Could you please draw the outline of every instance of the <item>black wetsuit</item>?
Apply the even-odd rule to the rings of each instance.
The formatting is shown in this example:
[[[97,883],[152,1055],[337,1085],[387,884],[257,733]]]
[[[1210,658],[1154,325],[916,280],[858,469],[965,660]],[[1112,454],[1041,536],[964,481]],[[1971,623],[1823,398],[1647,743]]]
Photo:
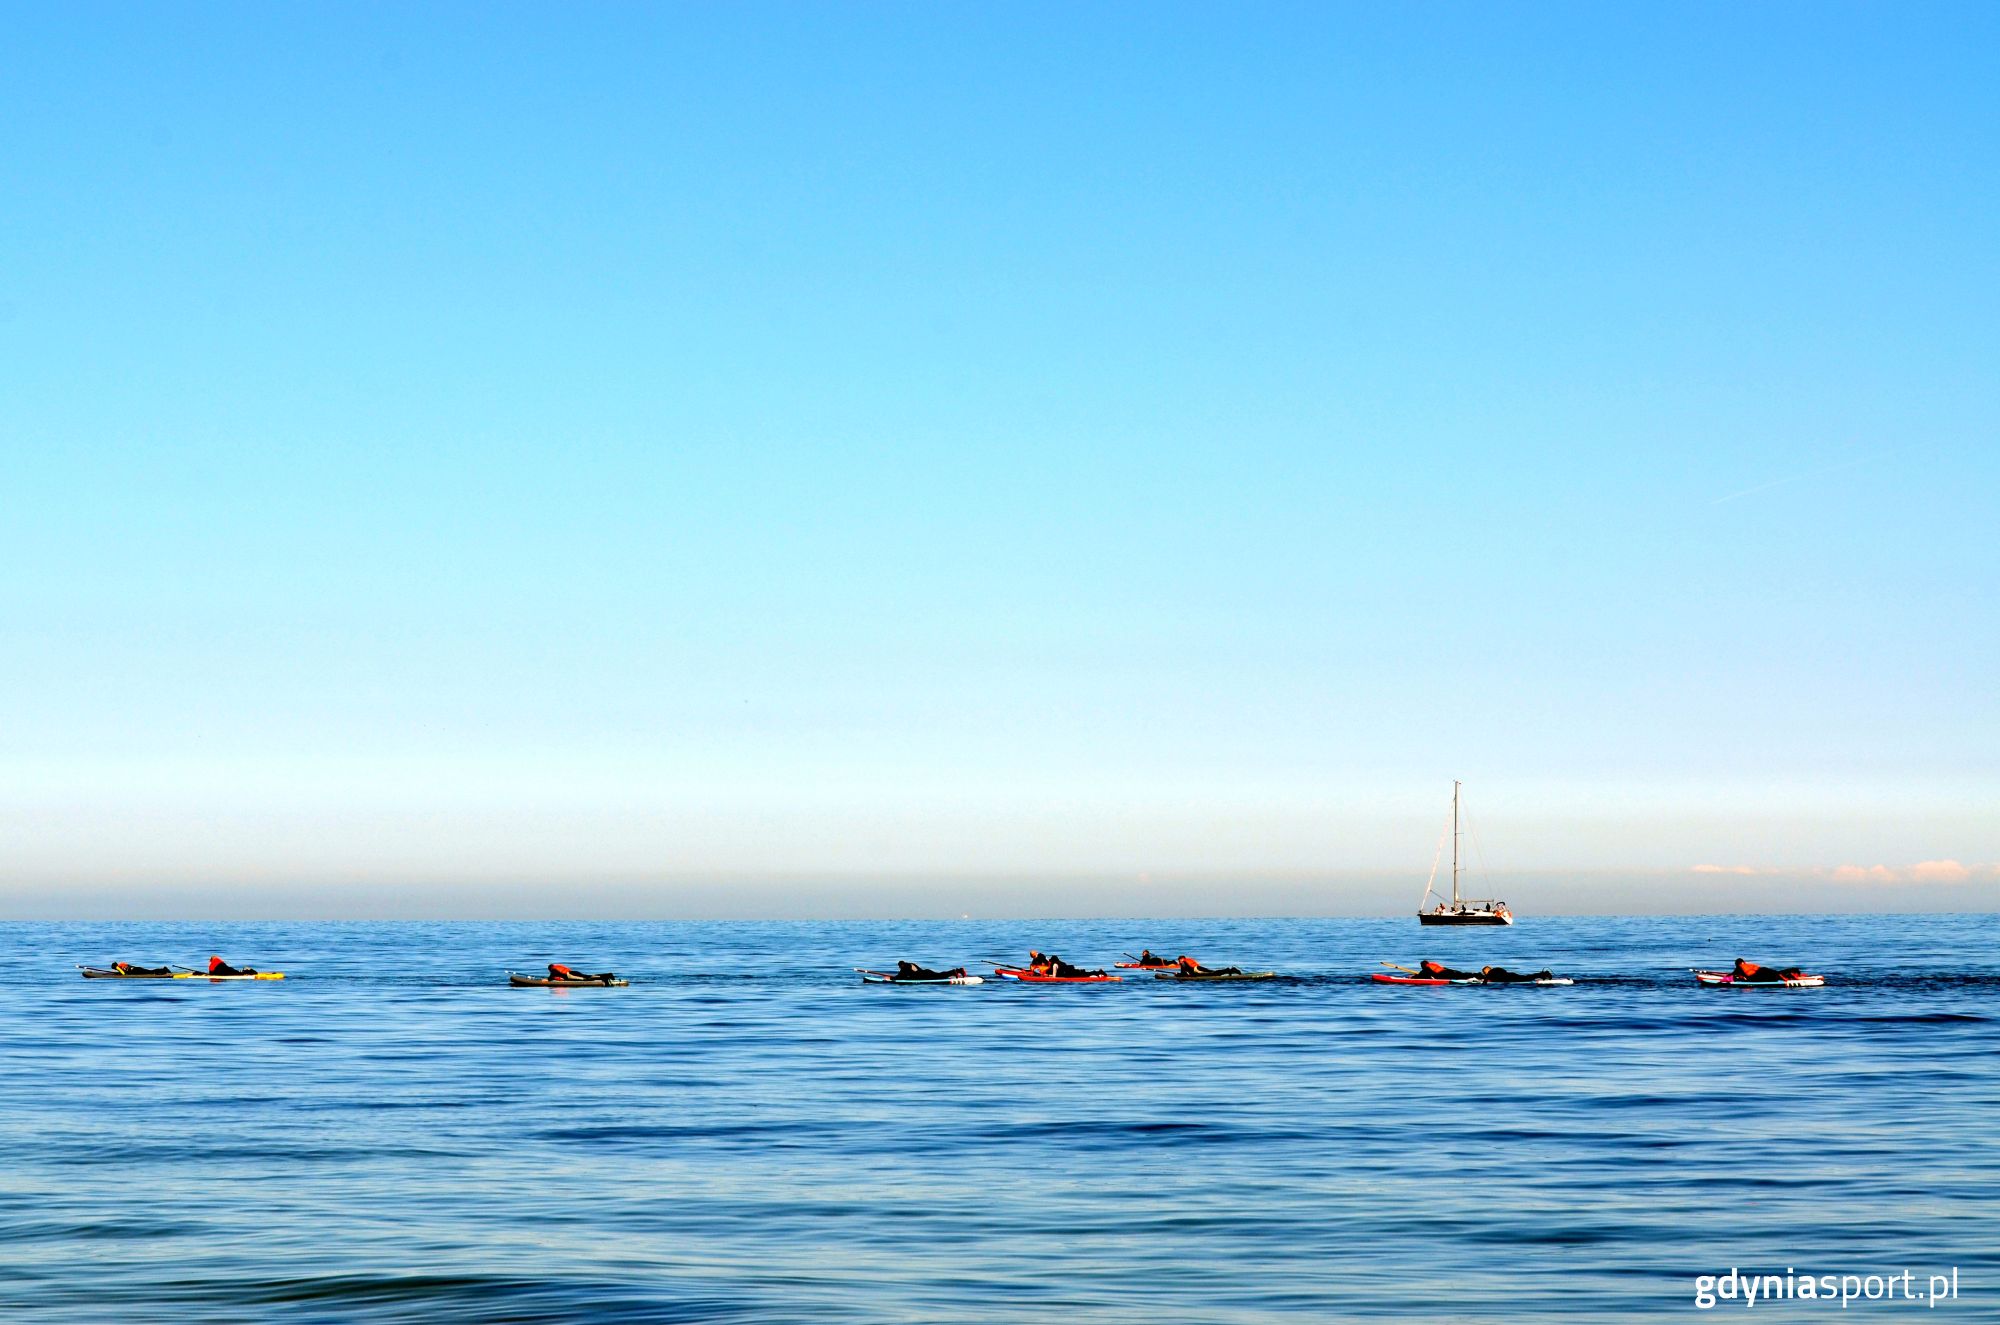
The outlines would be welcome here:
[[[239,968],[232,966],[225,962],[220,962],[212,965],[207,974],[211,976],[249,976],[259,973],[253,968]]]
[[[1049,974],[1056,977],[1069,979],[1100,976],[1106,974],[1101,970],[1088,970],[1074,966],[1057,957],[1049,957],[1050,965]]]
[[[1528,974],[1515,973],[1499,967],[1488,967],[1480,977],[1485,983],[1528,983],[1553,979],[1551,972],[1547,970]]]
[[[967,975],[966,969],[962,967],[945,970],[932,970],[907,961],[898,961],[895,978],[901,980],[944,980]]]
[[[166,966],[154,968],[141,967],[121,962],[114,962],[111,969],[120,975],[133,976],[162,977],[171,975],[171,968]]]
[[[1461,971],[1441,966],[1425,966],[1420,964],[1418,974],[1420,978],[1450,980],[1476,980],[1481,978],[1477,972]]]

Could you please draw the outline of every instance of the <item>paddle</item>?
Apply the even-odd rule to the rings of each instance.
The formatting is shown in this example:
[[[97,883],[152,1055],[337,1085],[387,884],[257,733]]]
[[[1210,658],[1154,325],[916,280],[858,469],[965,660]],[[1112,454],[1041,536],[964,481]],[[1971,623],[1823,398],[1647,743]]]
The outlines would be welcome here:
[[[1414,975],[1418,975],[1422,973],[1416,968],[1412,968],[1383,960],[1380,964],[1387,967]]]

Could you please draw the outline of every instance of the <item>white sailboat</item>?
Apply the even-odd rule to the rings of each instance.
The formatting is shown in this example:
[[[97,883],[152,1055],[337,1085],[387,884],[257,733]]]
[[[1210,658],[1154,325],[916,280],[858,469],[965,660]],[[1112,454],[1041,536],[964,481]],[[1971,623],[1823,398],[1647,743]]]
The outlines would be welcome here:
[[[1422,925],[1511,925],[1514,919],[1505,903],[1494,899],[1466,899],[1460,894],[1460,782],[1454,779],[1451,822],[1449,832],[1452,846],[1451,893],[1449,903],[1441,898],[1432,904],[1438,867],[1442,854],[1442,841],[1420,904],[1418,917]]]

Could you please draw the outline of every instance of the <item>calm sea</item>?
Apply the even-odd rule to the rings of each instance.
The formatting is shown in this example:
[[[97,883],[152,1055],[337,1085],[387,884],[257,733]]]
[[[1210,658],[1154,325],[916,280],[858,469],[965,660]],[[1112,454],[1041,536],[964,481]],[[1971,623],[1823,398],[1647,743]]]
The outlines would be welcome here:
[[[1533,919],[1505,932],[1420,930],[1413,919],[772,924],[5,924],[0,936],[0,1319],[10,1322],[999,1321],[1639,1320],[1693,1314],[1695,1275],[1746,1272],[1959,1275],[1959,1295],[1924,1318],[2000,1319],[2000,916]],[[1144,946],[1291,974],[1265,985],[864,988],[849,967],[1017,959],[1032,945],[1095,965]],[[1581,981],[1570,989],[1395,988],[1365,982],[1381,959],[1557,968]],[[291,974],[284,983],[84,982],[74,963],[202,961],[211,953]],[[1833,981],[1820,991],[1705,991],[1685,971],[1741,956],[1807,964]],[[556,960],[629,975],[629,990],[510,990],[503,974]],[[1923,1303],[1757,1303],[1755,1320],[1910,1317]]]

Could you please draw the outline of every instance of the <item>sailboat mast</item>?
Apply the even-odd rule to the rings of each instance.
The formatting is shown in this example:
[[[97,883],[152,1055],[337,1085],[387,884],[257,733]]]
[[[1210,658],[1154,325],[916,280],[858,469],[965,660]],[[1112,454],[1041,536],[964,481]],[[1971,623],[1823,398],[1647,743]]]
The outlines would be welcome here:
[[[1452,872],[1452,893],[1454,908],[1460,904],[1459,882],[1459,839],[1460,835],[1459,802],[1461,782],[1454,780],[1453,807],[1453,849]]]

